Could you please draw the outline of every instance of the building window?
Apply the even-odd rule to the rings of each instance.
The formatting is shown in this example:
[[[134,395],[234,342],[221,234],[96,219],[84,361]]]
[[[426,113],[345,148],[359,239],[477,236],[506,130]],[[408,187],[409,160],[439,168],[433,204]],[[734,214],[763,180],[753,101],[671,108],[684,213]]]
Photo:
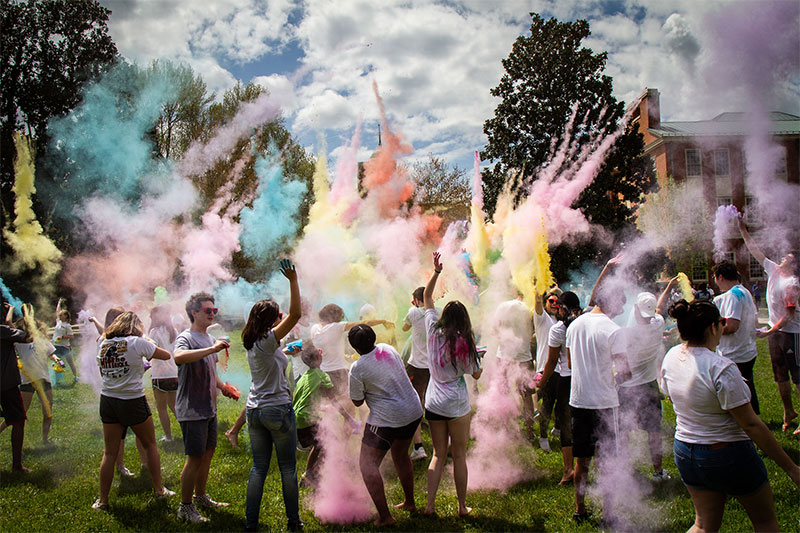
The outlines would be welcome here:
[[[729,151],[726,149],[719,149],[714,151],[714,158],[715,176],[730,176],[730,170]]]
[[[788,181],[788,171],[787,164],[786,149],[784,148],[780,151],[780,155],[776,164],[776,178],[784,181]]]
[[[708,269],[707,262],[706,258],[704,254],[698,254],[694,256],[692,263],[692,282],[708,282]]]
[[[756,259],[756,258],[751,255],[749,257],[749,276],[750,280],[763,280],[765,277],[765,273],[762,266]]]
[[[749,196],[745,198],[745,206],[744,219],[747,224],[752,225],[761,225],[760,216],[756,199]]]
[[[735,252],[733,251],[727,251],[729,252],[724,252],[723,255],[722,260],[724,261],[728,261],[734,264],[735,265],[736,264],[735,257]]]
[[[686,177],[697,177],[702,176],[702,169],[701,152],[697,149],[690,149],[685,151],[686,163]]]

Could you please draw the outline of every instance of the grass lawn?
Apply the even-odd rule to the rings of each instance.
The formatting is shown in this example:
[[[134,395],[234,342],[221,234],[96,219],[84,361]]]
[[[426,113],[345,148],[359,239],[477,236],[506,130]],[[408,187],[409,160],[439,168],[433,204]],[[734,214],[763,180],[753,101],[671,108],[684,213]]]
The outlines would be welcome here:
[[[110,513],[99,513],[89,508],[98,494],[98,475],[103,446],[102,429],[98,413],[98,398],[90,385],[80,384],[75,387],[55,389],[55,415],[51,435],[57,442],[56,447],[41,447],[41,410],[35,398],[26,425],[24,464],[34,471],[28,475],[11,474],[10,431],[6,430],[0,438],[0,531],[166,531],[179,530],[240,531],[244,525],[245,489],[251,463],[247,430],[240,435],[241,451],[232,448],[222,434],[232,424],[244,404],[219,397],[220,437],[208,484],[211,497],[232,504],[222,512],[207,514],[212,522],[196,527],[176,521],[177,496],[167,503],[154,501],[149,475],[139,470],[139,458],[130,436],[126,450],[126,465],[138,475],[131,480],[115,477],[110,498]],[[457,519],[457,506],[451,473],[445,473],[437,501],[440,518],[430,518],[401,511],[394,512],[398,531],[440,530],[444,531],[507,530],[544,531],[597,531],[597,525],[574,525],[570,520],[574,507],[573,488],[555,486],[561,475],[561,456],[555,439],[552,452],[523,453],[520,457],[534,472],[533,479],[503,493],[492,491],[470,492],[467,504],[473,507],[472,517]],[[630,517],[637,531],[686,531],[694,521],[693,506],[672,462],[671,439],[674,417],[670,404],[664,404],[665,462],[674,479],[656,485],[648,481],[649,469],[643,460],[636,470],[640,483],[650,490],[641,511]],[[796,463],[800,458],[799,438],[780,433],[782,410],[764,341],[758,340],[759,356],[754,372],[764,420]],[[800,497],[789,478],[770,459],[765,458],[781,531],[800,531]],[[262,504],[261,527],[263,531],[284,529],[285,521],[279,475],[273,458]],[[165,485],[179,492],[179,478],[184,459],[180,443],[159,444]],[[320,524],[307,501],[308,489],[301,489],[301,516],[308,530],[370,530],[370,523],[346,526]],[[739,503],[731,500],[726,507],[722,531],[741,531],[750,529],[749,519]],[[245,390],[246,366],[237,336],[231,335],[234,342],[228,378]],[[416,504],[425,507],[427,461],[415,462]],[[402,501],[402,492],[388,460],[386,489],[390,502]],[[307,453],[298,453],[298,472],[304,471]],[[146,387],[151,408],[156,413],[149,382]],[[427,452],[431,453],[429,436],[423,432]],[[180,435],[178,424],[173,421],[173,434]],[[157,438],[162,434],[156,419]],[[600,505],[595,498],[589,504]]]

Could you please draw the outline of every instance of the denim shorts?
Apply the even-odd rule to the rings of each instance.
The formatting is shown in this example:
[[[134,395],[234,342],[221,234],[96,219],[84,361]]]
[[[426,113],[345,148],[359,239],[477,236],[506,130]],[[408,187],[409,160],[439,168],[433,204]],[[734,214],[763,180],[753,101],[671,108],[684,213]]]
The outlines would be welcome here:
[[[742,497],[752,495],[760,491],[768,482],[767,471],[751,440],[726,443],[710,444],[690,444],[674,439],[674,460],[684,484],[691,489],[721,492],[734,497]]]

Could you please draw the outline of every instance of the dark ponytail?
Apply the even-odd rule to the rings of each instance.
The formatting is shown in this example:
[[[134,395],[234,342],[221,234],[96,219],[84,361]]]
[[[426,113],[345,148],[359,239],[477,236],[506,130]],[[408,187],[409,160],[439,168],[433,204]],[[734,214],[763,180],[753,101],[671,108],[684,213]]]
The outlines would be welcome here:
[[[681,299],[673,304],[669,309],[669,315],[677,321],[677,325],[681,338],[685,341],[700,344],[705,342],[708,328],[720,321],[720,314],[718,308],[712,302],[705,300],[695,300],[691,302]]]

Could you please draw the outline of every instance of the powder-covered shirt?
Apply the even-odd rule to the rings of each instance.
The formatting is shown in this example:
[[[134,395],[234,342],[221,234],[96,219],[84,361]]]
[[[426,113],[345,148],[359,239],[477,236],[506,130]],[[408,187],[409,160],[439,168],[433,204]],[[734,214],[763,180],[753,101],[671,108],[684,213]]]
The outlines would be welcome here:
[[[351,400],[364,400],[369,408],[368,424],[381,427],[403,427],[422,417],[423,413],[419,398],[410,381],[401,358],[395,349],[387,344],[379,343],[372,351],[362,355],[351,365],[349,377],[349,391]]]
[[[728,411],[750,402],[751,397],[749,389],[734,362],[703,347],[688,347],[683,343],[670,349],[664,359],[661,372],[662,380],[662,390],[671,399],[676,415],[676,427],[675,438],[686,443],[707,444],[748,440],[748,436]]]
[[[259,338],[250,350],[247,350],[247,358],[251,373],[252,381],[250,391],[246,403],[248,409],[282,405],[291,403],[291,394],[287,378],[287,369],[288,361],[275,337],[274,333],[271,329],[266,337]]]
[[[618,407],[619,403],[614,379],[612,355],[625,353],[625,340],[620,327],[603,313],[585,313],[573,321],[567,329],[565,345],[570,352],[572,376],[569,406],[586,409],[604,409]]]
[[[101,392],[104,396],[120,399],[135,399],[144,396],[143,376],[144,372],[144,366],[142,358],[151,359],[156,348],[154,344],[138,336],[128,336],[103,339],[99,344],[98,354],[96,358],[102,380]]]
[[[568,363],[565,345],[567,329],[563,321],[559,321],[549,329],[548,347],[560,348],[559,358],[555,368],[555,373],[556,373],[563,377],[571,376],[571,370]],[[544,370],[543,366],[540,371]]]
[[[69,322],[65,322],[58,319],[54,329],[52,341],[53,345],[61,347],[70,347],[71,345],[70,341],[73,334],[71,326]]]
[[[216,364],[218,360],[218,353],[213,353],[197,361],[178,365],[178,387],[176,399],[176,417],[179,422],[205,420],[216,416]],[[212,347],[216,341],[214,337],[206,333],[195,332],[188,329],[178,335],[175,342],[175,351],[202,349]]]
[[[718,308],[721,316],[725,318],[731,318],[739,321],[739,327],[733,334],[722,334],[717,350],[722,355],[736,363],[744,363],[753,360],[757,355],[757,351],[755,339],[756,334],[757,312],[755,304],[749,291],[741,285],[737,284],[724,293],[714,298],[714,303]]]
[[[621,387],[631,387],[653,382],[658,379],[658,369],[665,353],[665,348],[663,342],[663,333],[665,329],[665,320],[663,316],[656,314],[645,324],[636,322],[622,329],[625,340],[625,353],[631,375],[630,379],[620,384]]]
[[[317,422],[318,418],[314,411],[320,396],[319,392],[320,388],[329,390],[333,389],[333,385],[328,375],[319,368],[309,368],[300,378],[298,382],[294,393],[293,406],[295,413],[297,424],[297,429],[302,429],[311,426]]]
[[[151,378],[156,379],[160,379],[177,378],[178,374],[178,368],[172,356],[169,360],[154,359],[151,363]],[[148,335],[155,343],[159,347],[167,351],[171,354],[174,352],[174,343],[170,341],[170,334],[168,329],[164,325],[150,330]]]
[[[54,345],[43,339],[38,342],[24,343],[18,343],[14,345],[17,356],[23,367],[20,371],[22,384],[26,384],[35,381],[43,380],[49,382],[49,370],[48,359],[55,351]]]
[[[498,345],[496,354],[498,358],[510,361],[525,362],[532,360],[531,347],[531,341],[533,334],[533,323],[531,311],[524,303],[518,300],[510,300],[502,303],[496,308],[494,315],[495,334]],[[545,348],[545,356],[544,361],[546,361],[547,353]]]
[[[439,318],[433,309],[426,309],[425,316],[429,361],[430,378],[426,392],[425,403],[425,408],[441,416],[456,418],[466,415],[470,410],[469,397],[464,374],[471,374],[480,370],[478,363],[465,349],[453,361],[445,338],[441,331],[435,327]],[[465,342],[463,348],[467,348]]]
[[[408,360],[408,364],[416,368],[424,369],[428,369],[427,336],[424,321],[424,308],[414,307],[410,307],[403,321],[404,325],[411,326],[411,354]]]
[[[549,335],[549,330],[557,321],[556,317],[550,315],[547,311],[543,309],[542,314],[537,314],[535,309],[533,315],[534,327],[536,338],[536,371],[539,372],[543,371],[547,358]]]
[[[345,340],[344,335],[346,322],[336,322],[327,324],[315,324],[311,329],[311,339],[315,347],[322,351],[322,362],[320,368],[326,372],[337,370],[347,369],[347,365],[345,359]]]
[[[800,313],[797,309],[798,296],[800,292],[800,282],[796,276],[785,276],[778,272],[778,265],[774,262],[765,258],[763,266],[768,278],[766,297],[768,309],[770,327],[774,326],[785,315],[787,306],[795,309],[792,320],[788,321],[779,331],[788,333],[800,333]]]

